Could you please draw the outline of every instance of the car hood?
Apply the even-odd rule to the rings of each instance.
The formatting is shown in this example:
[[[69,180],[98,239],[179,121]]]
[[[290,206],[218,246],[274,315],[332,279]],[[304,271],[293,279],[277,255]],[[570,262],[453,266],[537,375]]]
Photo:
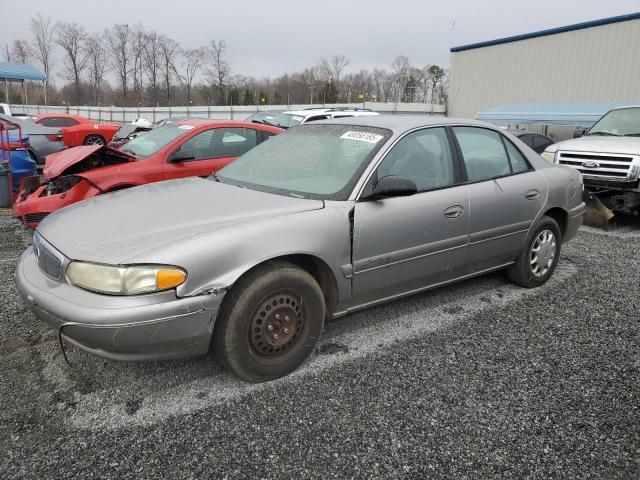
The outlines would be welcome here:
[[[176,242],[183,247],[185,241],[194,241],[193,248],[200,248],[194,238],[200,235],[231,228],[236,225],[265,220],[271,217],[324,208],[324,201],[302,199],[260,192],[199,178],[188,178],[154,183],[108,194],[77,203],[48,216],[37,228],[42,236],[70,259],[115,264],[130,263],[143,253],[165,248],[169,251]]]
[[[65,174],[67,170],[86,159],[93,154],[102,151],[109,151],[123,158],[123,162],[131,161],[135,161],[135,157],[111,147],[98,145],[88,145],[68,149],[63,151],[48,155],[46,159],[45,166],[43,172],[44,177],[49,180]]]
[[[563,141],[550,146],[547,151],[555,152],[559,150],[568,150],[580,152],[595,152],[621,154],[640,154],[640,137],[624,137],[602,136],[584,136],[579,138]]]

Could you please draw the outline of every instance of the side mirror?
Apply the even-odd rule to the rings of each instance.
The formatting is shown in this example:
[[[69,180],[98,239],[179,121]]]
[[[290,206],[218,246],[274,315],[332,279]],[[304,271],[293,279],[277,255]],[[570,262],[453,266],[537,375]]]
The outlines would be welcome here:
[[[586,133],[587,129],[585,128],[576,128],[576,129],[573,134],[573,138],[577,138],[581,137]]]
[[[169,157],[168,162],[171,163],[178,163],[186,161],[193,160],[196,158],[193,152],[186,150],[177,150]]]
[[[412,181],[402,177],[392,175],[388,175],[379,180],[373,188],[371,195],[367,198],[374,199],[379,199],[392,197],[409,196],[417,193],[417,185]]]

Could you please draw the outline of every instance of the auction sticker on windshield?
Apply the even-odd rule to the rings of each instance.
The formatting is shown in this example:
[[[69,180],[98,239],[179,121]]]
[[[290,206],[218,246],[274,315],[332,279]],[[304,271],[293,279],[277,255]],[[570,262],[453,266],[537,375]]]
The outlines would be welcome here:
[[[181,125],[176,128],[187,130],[190,130],[194,128],[194,126],[192,125]]]
[[[381,135],[366,132],[348,131],[341,136],[340,139],[357,140],[362,141],[374,144],[380,141],[384,137]]]

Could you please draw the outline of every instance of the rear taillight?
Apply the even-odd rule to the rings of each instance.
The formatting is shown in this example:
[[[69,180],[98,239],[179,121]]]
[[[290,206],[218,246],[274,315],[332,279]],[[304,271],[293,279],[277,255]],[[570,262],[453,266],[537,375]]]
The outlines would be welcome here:
[[[62,135],[46,135],[46,137],[49,141],[54,142],[62,142]]]

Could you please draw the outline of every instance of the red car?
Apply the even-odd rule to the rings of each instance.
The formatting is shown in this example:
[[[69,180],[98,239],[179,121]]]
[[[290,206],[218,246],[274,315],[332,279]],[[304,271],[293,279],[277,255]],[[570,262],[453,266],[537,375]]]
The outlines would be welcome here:
[[[97,123],[91,120],[81,116],[68,114],[44,114],[36,117],[34,121],[36,123],[45,126],[61,128],[63,135],[63,143],[68,147],[74,147],[82,145],[105,145],[110,142],[114,135],[119,130],[120,126],[116,124],[106,123]]]
[[[50,213],[79,201],[113,191],[153,182],[184,177],[208,175],[218,170],[266,139],[285,130],[268,125],[236,121],[187,119],[168,122],[128,142],[120,150],[101,145],[83,146],[48,155],[44,170],[44,184],[38,176],[26,179],[14,205],[14,213],[28,227],[33,228]]]

